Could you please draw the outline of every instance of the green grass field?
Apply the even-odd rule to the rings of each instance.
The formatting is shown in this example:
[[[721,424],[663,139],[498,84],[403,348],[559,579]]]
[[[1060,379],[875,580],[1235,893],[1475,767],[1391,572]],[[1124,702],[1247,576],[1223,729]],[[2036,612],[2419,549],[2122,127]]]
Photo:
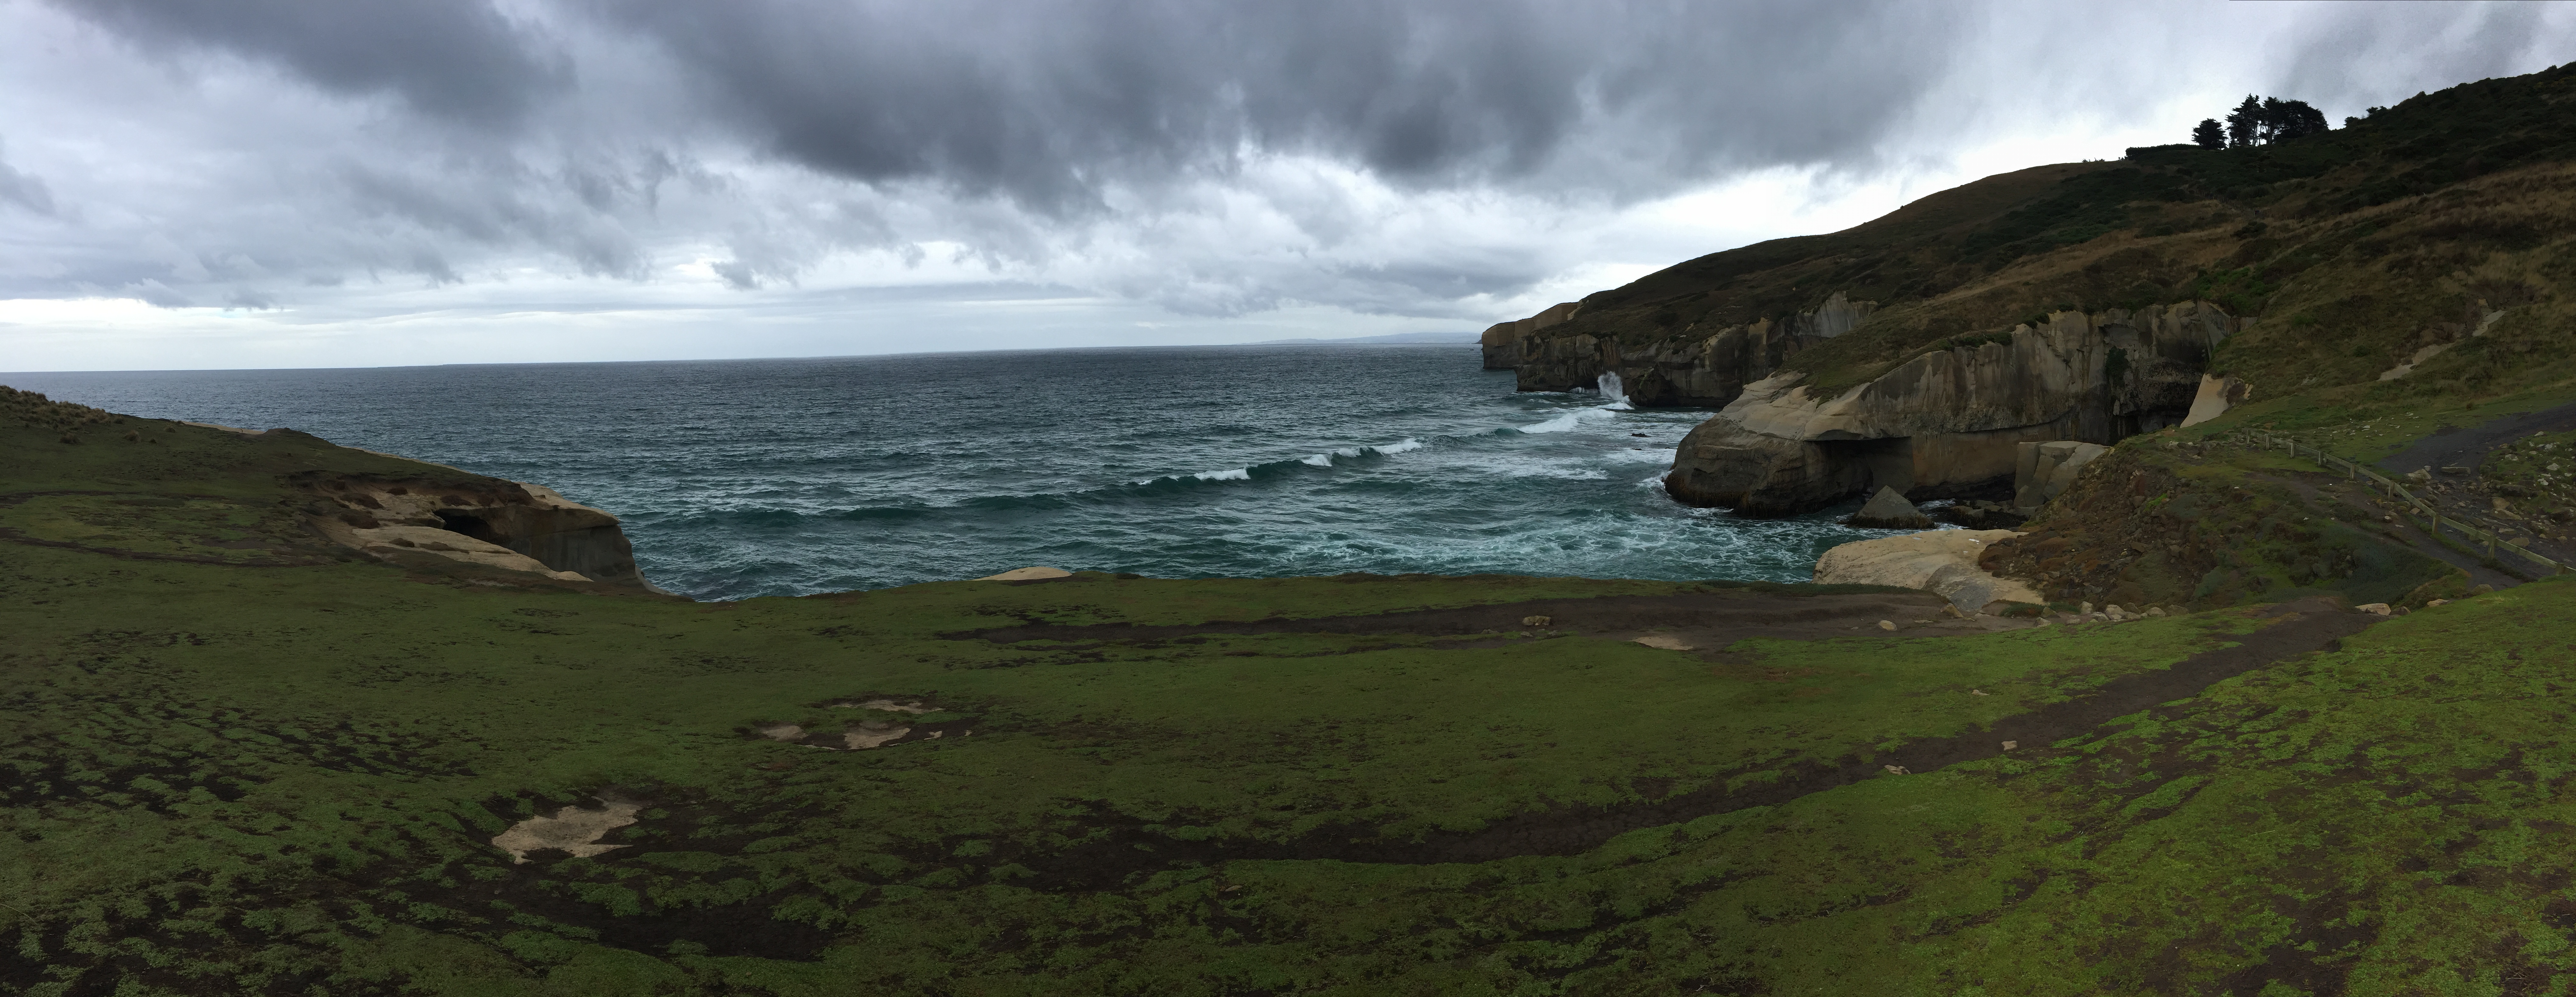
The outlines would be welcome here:
[[[422,468],[284,433],[257,438],[135,419],[64,445],[55,429],[0,429],[0,992],[15,994],[828,994],[2547,993],[2576,961],[2565,779],[2576,587],[2539,583],[2398,618],[2206,687],[2183,668],[2327,618],[2238,607],[2112,626],[1755,638],[1696,653],[1638,646],[1585,617],[1584,605],[1795,609],[1884,596],[1849,589],[1496,577],[1161,580],[1090,574],[1039,583],[952,582],[829,596],[709,604],[503,573],[396,568],[335,549],[299,526],[297,480]],[[628,816],[587,858],[539,847],[519,862],[494,837],[572,806]],[[1406,629],[1445,610],[1547,601],[1547,626]]]

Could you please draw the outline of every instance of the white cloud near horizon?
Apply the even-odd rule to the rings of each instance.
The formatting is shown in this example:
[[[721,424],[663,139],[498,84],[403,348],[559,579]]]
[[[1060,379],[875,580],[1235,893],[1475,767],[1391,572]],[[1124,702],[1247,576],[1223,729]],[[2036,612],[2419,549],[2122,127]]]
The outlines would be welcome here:
[[[2175,140],[2249,91],[2309,99],[2334,118],[2470,79],[2537,70],[2566,57],[2576,18],[2553,4],[1966,4],[1724,5],[1418,0],[1272,5],[1183,0],[1072,0],[1057,4],[631,0],[249,0],[0,0],[0,370],[174,369],[839,355],[936,350],[1231,342],[1482,328],[1719,248],[1857,224],[1919,196],[1995,172]]]

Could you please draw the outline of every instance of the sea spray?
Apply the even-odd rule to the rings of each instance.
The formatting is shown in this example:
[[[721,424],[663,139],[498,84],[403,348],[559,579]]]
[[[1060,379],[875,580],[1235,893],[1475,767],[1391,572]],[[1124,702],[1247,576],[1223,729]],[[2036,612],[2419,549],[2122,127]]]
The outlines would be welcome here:
[[[1609,402],[1603,408],[1617,410],[1632,410],[1633,406],[1624,391],[1624,384],[1616,371],[1606,371],[1597,376],[1596,384],[1597,392]]]

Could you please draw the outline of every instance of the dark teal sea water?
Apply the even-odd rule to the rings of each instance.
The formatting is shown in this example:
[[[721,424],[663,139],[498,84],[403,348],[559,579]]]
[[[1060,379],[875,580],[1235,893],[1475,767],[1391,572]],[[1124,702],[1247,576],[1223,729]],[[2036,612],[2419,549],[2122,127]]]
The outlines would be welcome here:
[[[1706,411],[1621,411],[1600,394],[1516,394],[1511,373],[1480,371],[1474,347],[1283,346],[1073,350],[824,359],[198,372],[6,374],[0,382],[126,413],[264,428],[285,425],[336,441],[541,484],[623,516],[649,579],[700,599],[800,594],[972,577],[1034,564],[1173,577],[1310,575],[1349,572],[1805,580],[1822,548],[1875,534],[1833,525],[1832,512],[1761,522],[1673,504],[1658,486],[1678,441]]]

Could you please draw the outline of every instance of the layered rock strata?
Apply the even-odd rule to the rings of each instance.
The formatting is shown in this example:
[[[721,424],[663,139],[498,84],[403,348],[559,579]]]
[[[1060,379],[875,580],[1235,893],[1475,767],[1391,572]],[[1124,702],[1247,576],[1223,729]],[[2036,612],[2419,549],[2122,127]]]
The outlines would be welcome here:
[[[1816,309],[1788,317],[1714,329],[1694,326],[1662,338],[1578,335],[1546,337],[1535,335],[1540,326],[1524,332],[1509,353],[1514,359],[1519,391],[1561,391],[1594,385],[1604,373],[1617,373],[1631,402],[1641,407],[1678,406],[1723,406],[1735,400],[1748,384],[1778,373],[1800,350],[1852,330],[1876,310],[1874,302],[1854,302],[1838,291]]]
[[[1684,439],[1665,487],[1685,504],[1732,507],[1748,515],[1786,515],[1816,509],[1883,486],[1915,499],[1972,495],[1999,488],[2016,476],[2019,444],[2058,441],[2105,443],[2178,423],[2190,408],[2210,353],[2242,324],[2209,304],[2195,302],[2130,311],[2057,312],[2036,328],[2027,324],[1985,341],[1921,354],[1866,382],[1819,398],[1794,371],[1763,377]]]
[[[1565,322],[1581,308],[1579,303],[1567,302],[1555,305],[1529,318],[1496,324],[1485,330],[1480,339],[1485,370],[1512,369],[1520,363],[1523,342],[1538,331]]]

